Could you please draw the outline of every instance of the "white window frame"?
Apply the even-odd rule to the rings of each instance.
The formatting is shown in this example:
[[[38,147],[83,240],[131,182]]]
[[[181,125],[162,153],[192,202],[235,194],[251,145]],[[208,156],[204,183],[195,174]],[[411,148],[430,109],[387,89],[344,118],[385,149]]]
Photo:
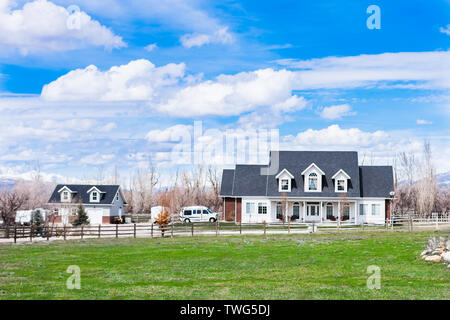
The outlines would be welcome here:
[[[334,216],[334,208],[333,203],[330,202],[326,204],[325,207],[325,213],[326,219],[331,219],[328,216],[328,209],[331,208],[331,216]]]
[[[373,203],[371,206],[371,215],[374,216],[379,216],[381,211],[381,206],[382,205],[378,204]]]
[[[291,186],[290,179],[280,179],[280,192],[290,192],[291,188]],[[288,183],[283,183],[283,182],[287,182]],[[284,188],[285,187],[287,188]]]
[[[362,216],[367,216],[368,210],[368,204],[361,203],[360,205],[359,203],[359,215]]]
[[[337,173],[332,176],[332,179],[334,179],[335,188],[335,192],[338,193],[346,193],[348,189],[348,181],[350,178],[350,177],[344,170],[340,169]],[[344,181],[343,190],[339,190],[338,187],[339,181]]]
[[[246,214],[254,214],[255,212],[255,203],[253,202],[246,202]]]
[[[347,179],[337,179],[336,182],[336,188],[335,192],[347,192]],[[342,188],[343,186],[343,190],[339,190],[339,182],[342,181],[343,183]]]
[[[263,202],[258,202],[258,209],[257,213],[260,214],[267,214],[268,210],[267,209],[267,203]],[[261,211],[263,211],[264,212],[260,212],[260,209],[261,208],[262,210]]]
[[[315,164],[313,163],[305,169],[305,170],[300,174],[304,176],[304,192],[312,192],[310,193],[317,192],[322,192],[322,182],[323,176],[326,174]],[[310,190],[309,187],[310,183],[309,177],[311,173],[315,173],[317,176],[317,190]]]
[[[278,179],[279,192],[291,192],[292,180],[294,177],[288,170],[284,169],[283,170],[279,172],[275,178]],[[283,188],[283,181],[287,181],[287,188],[285,191]]]
[[[311,172],[308,174],[307,181],[307,188],[309,192],[319,192],[319,175],[315,172]],[[312,180],[314,179],[316,180],[315,187],[316,187],[315,189],[311,189],[311,180]],[[314,174],[314,175],[312,178],[311,176]]]

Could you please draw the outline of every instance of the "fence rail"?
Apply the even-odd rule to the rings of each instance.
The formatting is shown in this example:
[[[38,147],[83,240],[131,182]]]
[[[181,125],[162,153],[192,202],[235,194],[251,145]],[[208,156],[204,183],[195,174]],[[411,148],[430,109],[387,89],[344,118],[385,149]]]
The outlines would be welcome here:
[[[433,228],[437,231],[441,228],[450,228],[450,223],[447,219],[401,218],[386,219],[385,224],[373,224],[369,223],[355,224],[347,222],[326,223],[326,224],[281,222],[267,223],[237,224],[233,222],[197,223],[175,223],[164,226],[143,223],[102,225],[89,225],[77,227],[67,225],[59,226],[46,225],[42,226],[17,226],[0,227],[0,238],[9,239],[15,243],[20,239],[30,240],[71,239],[103,238],[144,237],[155,238],[181,236],[207,236],[257,234],[261,235],[270,234],[303,233],[321,231],[335,231],[339,232],[350,230],[402,230],[411,231],[426,228]]]

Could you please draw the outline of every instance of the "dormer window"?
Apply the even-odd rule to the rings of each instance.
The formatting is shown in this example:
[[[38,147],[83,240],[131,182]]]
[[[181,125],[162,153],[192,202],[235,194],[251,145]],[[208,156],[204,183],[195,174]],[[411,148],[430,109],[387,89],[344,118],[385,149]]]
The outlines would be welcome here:
[[[350,176],[343,170],[341,169],[331,178],[334,179],[335,188],[335,192],[341,192],[339,193],[347,192],[348,188],[348,181],[350,180]]]
[[[309,174],[309,180],[308,185],[309,191],[317,191],[318,180],[317,175],[315,172]]]
[[[284,169],[276,176],[276,179],[278,179],[279,187],[279,192],[291,192],[291,187],[292,179],[294,179],[294,177],[288,170]]]
[[[60,201],[63,202],[71,202],[72,200],[73,194],[77,192],[75,192],[71,190],[66,186],[63,186],[62,188],[58,190],[58,191],[60,195]]]
[[[326,174],[315,164],[313,163],[309,166],[301,173],[304,177],[304,191],[307,192],[321,192],[322,190],[322,177]]]
[[[98,189],[98,188],[94,186],[86,192],[90,195],[90,202],[100,202],[101,195],[103,192]]]

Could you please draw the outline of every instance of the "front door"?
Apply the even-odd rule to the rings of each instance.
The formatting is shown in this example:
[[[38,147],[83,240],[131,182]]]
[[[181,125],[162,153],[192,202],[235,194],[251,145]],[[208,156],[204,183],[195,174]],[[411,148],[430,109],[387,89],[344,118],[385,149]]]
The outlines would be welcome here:
[[[318,204],[312,203],[314,204],[307,204],[307,211],[306,222],[314,221],[318,221],[320,219],[319,212],[319,204]]]

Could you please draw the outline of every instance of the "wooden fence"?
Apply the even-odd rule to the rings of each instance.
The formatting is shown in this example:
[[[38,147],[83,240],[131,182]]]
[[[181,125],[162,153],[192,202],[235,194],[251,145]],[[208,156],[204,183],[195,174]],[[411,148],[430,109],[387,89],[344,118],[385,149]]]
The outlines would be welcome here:
[[[0,228],[0,238],[8,238],[16,243],[20,239],[25,239],[32,241],[37,238],[42,240],[59,239],[77,239],[139,237],[155,238],[181,236],[207,236],[255,234],[256,235],[300,233],[322,231],[337,232],[355,230],[401,230],[410,231],[428,229],[438,230],[442,228],[450,228],[450,221],[442,219],[403,219],[395,218],[386,220],[385,225],[364,223],[357,225],[345,222],[338,222],[318,224],[310,223],[269,223],[237,224],[233,222],[197,223],[176,223],[161,227],[155,224],[135,224],[90,225],[75,227],[67,225],[59,226],[46,225],[41,227],[33,226],[12,226]]]

